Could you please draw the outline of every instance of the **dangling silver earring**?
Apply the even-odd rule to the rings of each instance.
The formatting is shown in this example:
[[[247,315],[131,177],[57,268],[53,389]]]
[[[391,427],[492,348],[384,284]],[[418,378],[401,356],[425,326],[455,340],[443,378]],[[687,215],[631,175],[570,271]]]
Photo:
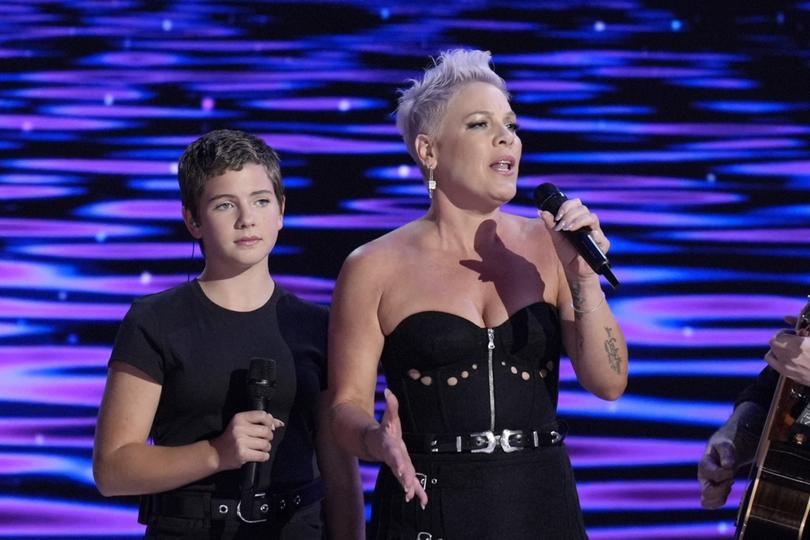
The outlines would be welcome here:
[[[428,170],[428,180],[427,184],[429,197],[432,199],[433,198],[433,194],[437,186],[437,184],[434,178],[434,168],[431,166]]]

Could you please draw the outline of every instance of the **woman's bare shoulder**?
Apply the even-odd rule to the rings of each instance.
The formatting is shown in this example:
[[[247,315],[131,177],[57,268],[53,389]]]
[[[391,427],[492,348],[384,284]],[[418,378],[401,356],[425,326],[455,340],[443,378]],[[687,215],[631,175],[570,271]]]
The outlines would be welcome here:
[[[344,269],[349,268],[353,271],[363,271],[373,268],[376,274],[383,274],[386,270],[395,269],[406,260],[411,249],[416,243],[418,227],[412,222],[385,234],[353,250],[345,260]]]
[[[508,231],[520,237],[529,237],[535,239],[550,240],[550,235],[543,221],[538,217],[526,217],[507,213],[503,213],[502,216]]]

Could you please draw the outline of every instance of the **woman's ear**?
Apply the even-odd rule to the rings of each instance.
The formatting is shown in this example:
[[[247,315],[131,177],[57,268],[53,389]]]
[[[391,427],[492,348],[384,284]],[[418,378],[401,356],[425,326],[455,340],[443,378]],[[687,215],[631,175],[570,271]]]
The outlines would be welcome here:
[[[199,223],[194,219],[189,209],[185,207],[182,208],[183,219],[187,229],[194,239],[200,239],[202,235],[199,229],[200,227]]]
[[[436,158],[435,149],[429,136],[425,134],[420,134],[416,136],[415,143],[415,147],[416,153],[424,168],[428,168],[435,167]]]

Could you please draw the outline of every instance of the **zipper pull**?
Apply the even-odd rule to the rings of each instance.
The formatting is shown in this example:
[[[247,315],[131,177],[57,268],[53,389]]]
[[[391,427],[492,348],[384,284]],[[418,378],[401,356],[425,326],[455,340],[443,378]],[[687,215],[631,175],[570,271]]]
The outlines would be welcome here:
[[[488,344],[488,348],[489,350],[493,350],[495,349],[494,338],[494,329],[492,329],[488,328],[487,330],[488,340],[489,340]]]

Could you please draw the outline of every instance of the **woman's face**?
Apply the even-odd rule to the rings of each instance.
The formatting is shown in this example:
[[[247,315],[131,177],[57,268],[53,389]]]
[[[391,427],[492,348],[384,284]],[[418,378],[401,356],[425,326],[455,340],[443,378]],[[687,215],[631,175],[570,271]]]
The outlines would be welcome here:
[[[499,88],[485,82],[473,82],[465,85],[451,98],[432,144],[436,162],[435,177],[441,191],[461,207],[487,210],[511,200],[516,195],[516,184],[522,144],[516,133],[516,117],[505,95]]]

